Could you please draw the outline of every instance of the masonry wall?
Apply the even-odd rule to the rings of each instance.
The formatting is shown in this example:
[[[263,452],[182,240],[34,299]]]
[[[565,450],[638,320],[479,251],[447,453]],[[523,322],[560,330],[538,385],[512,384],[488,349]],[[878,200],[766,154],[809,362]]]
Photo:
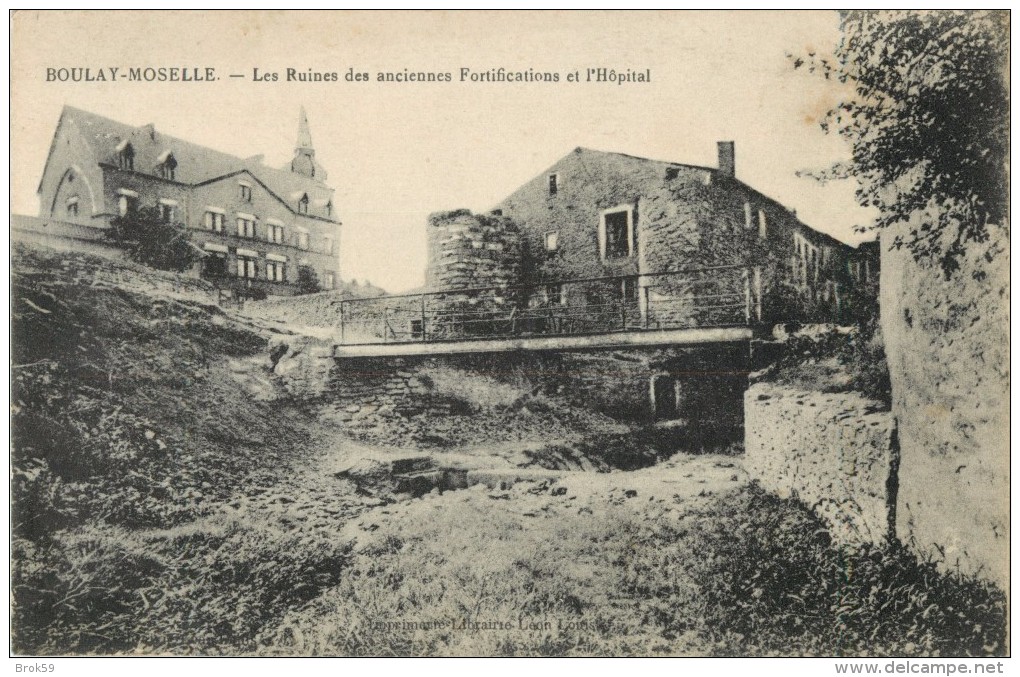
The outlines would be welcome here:
[[[436,388],[428,375],[437,371],[464,374],[464,393],[473,392],[474,376],[484,381],[485,398],[512,399],[519,396],[550,396],[582,410],[601,413],[627,424],[649,424],[656,421],[651,390],[652,378],[669,378],[671,432],[677,447],[692,451],[732,451],[743,437],[742,393],[746,383],[746,358],[731,351],[663,349],[561,353],[517,353],[436,357],[353,359],[334,360],[328,369],[319,357],[328,356],[323,341],[282,336],[274,341],[275,363],[274,371],[285,380],[287,390],[296,396],[324,401],[323,416],[347,427],[368,429],[400,424],[400,419],[422,415],[439,417],[464,412],[465,401]]]
[[[893,438],[893,416],[879,404],[854,393],[823,393],[766,383],[751,385],[745,395],[745,469],[767,489],[783,497],[797,497],[826,522],[833,537],[842,544],[882,543],[891,535],[895,486],[889,479],[895,472],[896,454]]]
[[[1007,229],[991,226],[991,240],[983,244],[970,243],[960,270],[948,281],[939,269],[915,262],[908,251],[882,246],[881,319],[892,384],[892,410],[899,424],[902,451],[897,532],[902,541],[942,563],[946,569],[984,576],[1008,590],[1010,517],[1009,378],[1009,245]],[[919,219],[883,234],[883,244],[921,224]]]
[[[834,321],[837,291],[845,298],[852,284],[846,264],[852,249],[803,225],[788,209],[718,170],[651,160],[578,148],[504,200],[497,208],[520,224],[526,238],[525,278],[529,281],[631,275],[730,265],[759,266],[765,321]],[[733,320],[744,321],[744,308],[715,309],[707,318],[684,308],[683,300],[720,293],[744,294],[743,281],[708,277],[699,288],[677,278],[643,278],[641,294],[652,298],[652,323],[656,300],[681,300],[679,304],[659,304],[674,314],[687,312],[693,324],[726,324]],[[630,210],[634,232],[633,250],[627,256],[603,257],[600,231],[604,211]],[[818,253],[812,261],[795,247],[795,232]],[[558,245],[554,252],[546,250],[545,234],[557,233]],[[658,317],[661,323],[682,327],[685,317]],[[557,190],[550,192],[549,175],[557,176]]]
[[[95,254],[114,259],[124,259],[124,254],[122,250],[107,243],[105,236],[107,231],[103,228],[47,218],[41,218],[16,215],[11,215],[11,241],[29,243],[58,251],[77,252]]]
[[[105,226],[107,221],[100,216],[105,212],[103,174],[96,163],[91,151],[82,138],[78,129],[72,124],[62,124],[58,128],[52,143],[50,154],[39,188],[39,216],[88,225]],[[67,198],[79,196],[79,211],[77,216],[68,214],[65,207]]]
[[[309,265],[316,271],[322,284],[326,285],[326,275],[333,275],[335,284],[338,280],[338,251],[340,226],[334,223],[295,214],[248,174],[227,177],[194,188],[188,206],[187,224],[193,229],[193,237],[199,245],[206,242],[227,246],[231,250],[229,264],[236,265],[236,248],[252,249],[259,253],[259,277],[264,279],[266,254],[275,254],[286,258],[286,281],[296,283],[299,265]],[[225,210],[224,233],[215,233],[204,229],[204,214],[211,208]],[[237,232],[237,217],[241,213],[257,216],[256,234],[254,238],[238,237]],[[269,242],[269,220],[284,225],[284,243]],[[241,198],[239,180],[251,185],[252,200],[248,201]],[[309,246],[305,250],[298,246],[298,235],[301,230],[309,234]]]

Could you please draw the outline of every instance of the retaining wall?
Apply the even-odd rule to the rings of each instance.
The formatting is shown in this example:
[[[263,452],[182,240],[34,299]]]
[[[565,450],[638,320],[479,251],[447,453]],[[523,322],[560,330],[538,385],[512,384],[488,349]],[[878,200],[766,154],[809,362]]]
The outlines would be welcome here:
[[[767,489],[783,497],[796,497],[807,505],[827,523],[835,540],[844,544],[879,543],[889,538],[895,519],[895,479],[897,455],[895,448],[893,417],[882,405],[854,393],[820,393],[767,383],[759,383],[750,387],[745,394],[745,468]]]

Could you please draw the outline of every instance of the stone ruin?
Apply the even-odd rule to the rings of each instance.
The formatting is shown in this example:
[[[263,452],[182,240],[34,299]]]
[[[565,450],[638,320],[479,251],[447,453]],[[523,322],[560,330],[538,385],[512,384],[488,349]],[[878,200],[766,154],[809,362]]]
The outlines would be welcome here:
[[[500,329],[510,330],[514,310],[522,303],[513,287],[521,284],[523,237],[516,223],[510,218],[495,214],[473,214],[468,210],[433,213],[428,220],[428,266],[426,274],[427,290],[452,290],[441,295],[429,297],[425,321],[430,338],[435,338],[505,333]]]

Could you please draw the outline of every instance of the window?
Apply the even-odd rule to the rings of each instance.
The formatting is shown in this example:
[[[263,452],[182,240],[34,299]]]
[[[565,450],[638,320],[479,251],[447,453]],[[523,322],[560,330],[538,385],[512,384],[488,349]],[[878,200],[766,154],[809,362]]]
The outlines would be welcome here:
[[[279,224],[269,224],[267,227],[267,237],[268,241],[279,244],[284,243],[284,227]]]
[[[237,217],[237,234],[239,237],[250,238],[254,238],[256,235],[256,224],[254,218],[244,217]]]
[[[567,300],[565,290],[562,284],[553,284],[549,285],[546,285],[544,292],[545,296],[545,300],[548,305],[567,305]]]
[[[224,215],[222,212],[206,211],[204,215],[204,219],[203,224],[205,229],[220,233],[224,231]]]
[[[239,184],[240,194],[240,199],[245,202],[252,202],[252,187],[248,184],[242,183]]]
[[[758,230],[759,238],[765,239],[767,235],[767,223],[766,214],[764,210],[758,209]]]
[[[325,273],[323,280],[323,289],[333,289],[335,285],[335,279],[333,273]]]
[[[744,206],[745,229],[750,230],[753,225],[753,217],[751,204],[745,201]]]
[[[621,280],[621,300],[625,303],[636,303],[638,299],[638,291],[637,278],[631,277],[626,277]]]
[[[553,231],[551,232],[546,232],[544,237],[545,241],[545,250],[548,252],[553,252],[558,250],[558,231]]]
[[[169,203],[162,202],[159,204],[160,218],[161,220],[167,223],[172,223],[174,219],[174,205]]]
[[[333,239],[328,236],[323,237],[322,251],[324,254],[333,255]]]
[[[807,241],[806,237],[796,232],[794,236],[796,254],[795,263],[794,277],[796,281],[803,285],[807,285],[812,276],[811,271],[814,266],[814,279],[818,278],[818,249]]]
[[[282,282],[286,282],[286,263],[275,261],[267,261],[266,266],[266,279],[271,281]]]
[[[256,259],[252,258],[240,256],[237,259],[237,276],[247,278],[253,279],[257,277]]]
[[[75,196],[68,199],[66,203],[66,212],[68,216],[78,216],[79,212],[79,198]]]
[[[137,198],[133,196],[121,194],[118,199],[118,211],[120,216],[125,216],[136,211],[137,205]]]
[[[298,248],[305,250],[309,250],[309,233],[301,231],[297,233],[297,244]]]
[[[118,153],[117,158],[119,168],[123,170],[133,171],[134,165],[133,166],[134,152],[132,145],[128,142],[122,142],[117,149]]]
[[[625,258],[633,255],[634,251],[633,240],[632,214],[631,209],[627,209],[603,212],[601,234],[602,253],[604,259]]]
[[[548,177],[548,185],[549,195],[552,196],[556,195],[558,192],[558,174],[550,174]]]
[[[329,201],[325,206],[325,213],[327,217],[331,217],[332,213],[333,206],[331,201]]]
[[[309,199],[306,193],[298,202],[298,213],[303,214],[308,214]]]

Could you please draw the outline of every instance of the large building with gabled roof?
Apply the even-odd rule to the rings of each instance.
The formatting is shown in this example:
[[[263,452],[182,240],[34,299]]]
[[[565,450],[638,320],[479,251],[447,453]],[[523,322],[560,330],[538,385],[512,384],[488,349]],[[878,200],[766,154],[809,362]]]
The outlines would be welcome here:
[[[861,294],[873,303],[878,271],[878,254],[869,248],[856,249],[806,225],[791,210],[737,179],[734,142],[718,142],[718,167],[704,167],[578,147],[502,200],[493,211],[516,222],[524,238],[524,282],[535,285],[572,279],[607,277],[620,280],[619,296],[641,303],[654,303],[656,295],[665,294],[668,278],[653,277],[661,273],[736,265],[759,269],[762,295],[784,305],[763,311],[785,321],[800,319],[838,321],[858,311]],[[550,295],[567,302],[568,291]],[[635,285],[632,276],[642,276]]]
[[[38,190],[41,218],[96,228],[108,228],[111,219],[144,206],[158,208],[168,221],[182,223],[191,231],[193,241],[205,254],[198,272],[204,277],[228,281],[232,286],[254,288],[273,294],[293,294],[300,266],[309,266],[316,272],[323,288],[332,289],[339,281],[338,247],[341,221],[336,217],[334,190],[325,183],[327,174],[316,159],[305,109],[300,110],[297,141],[292,161],[282,169],[265,166],[262,155],[241,158],[158,132],[153,124],[136,127],[65,105],[58,122]]]

